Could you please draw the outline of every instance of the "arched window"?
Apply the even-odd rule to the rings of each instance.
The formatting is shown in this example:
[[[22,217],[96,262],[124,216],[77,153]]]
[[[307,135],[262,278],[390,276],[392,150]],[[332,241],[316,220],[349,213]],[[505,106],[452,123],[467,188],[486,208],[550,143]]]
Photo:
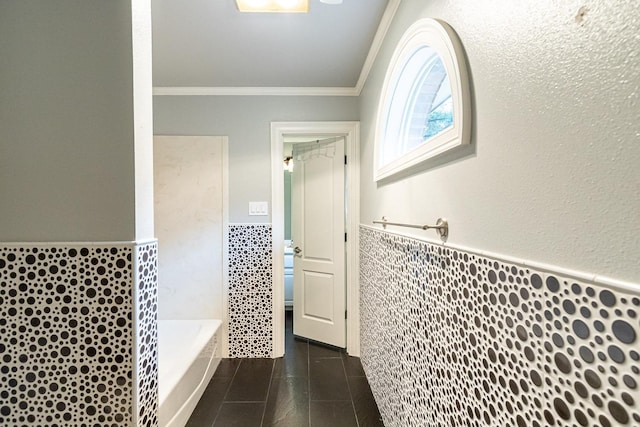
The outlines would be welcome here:
[[[470,142],[470,99],[466,64],[461,45],[452,29],[445,23],[432,19],[421,19],[410,27],[400,41],[394,53],[386,75],[379,107],[376,128],[375,161],[375,181],[381,180],[453,148]]]

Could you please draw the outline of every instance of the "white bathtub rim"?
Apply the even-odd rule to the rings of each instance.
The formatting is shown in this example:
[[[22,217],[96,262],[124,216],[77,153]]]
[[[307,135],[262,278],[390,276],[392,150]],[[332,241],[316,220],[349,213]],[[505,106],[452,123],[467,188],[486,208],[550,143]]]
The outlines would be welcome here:
[[[194,391],[166,425],[159,427],[184,427],[187,423],[205,390],[212,378],[221,360],[219,357],[212,357],[210,361],[204,376]]]
[[[158,404],[161,406],[178,383],[184,376],[214,335],[218,333],[222,324],[221,320],[215,319],[194,319],[190,320],[158,320],[159,334],[160,336],[160,325],[165,324],[202,325],[204,324],[211,333],[205,334],[201,334],[197,335],[198,341],[189,344],[192,348],[177,366],[172,366],[168,369],[164,368],[164,364],[160,361],[158,367]],[[158,339],[158,346],[161,347],[160,337]]]
[[[160,359],[165,361],[163,372],[163,376],[159,376],[159,407],[158,415],[160,427],[184,427],[186,424],[214,373],[220,361],[219,345],[220,345],[221,322],[216,319],[200,319],[196,320],[159,320],[159,337],[164,336],[165,347],[160,339]]]

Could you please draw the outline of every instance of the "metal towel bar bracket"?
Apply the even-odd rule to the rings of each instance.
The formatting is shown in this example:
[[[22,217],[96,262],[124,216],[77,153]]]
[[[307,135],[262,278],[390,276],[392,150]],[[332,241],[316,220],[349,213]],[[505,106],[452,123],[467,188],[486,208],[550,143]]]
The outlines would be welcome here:
[[[381,220],[374,220],[373,223],[382,225],[385,230],[388,225],[396,226],[412,228],[423,229],[421,230],[435,229],[438,234],[443,241],[446,241],[448,237],[449,226],[447,220],[442,218],[438,218],[435,226],[427,225],[420,225],[390,222],[383,216]]]

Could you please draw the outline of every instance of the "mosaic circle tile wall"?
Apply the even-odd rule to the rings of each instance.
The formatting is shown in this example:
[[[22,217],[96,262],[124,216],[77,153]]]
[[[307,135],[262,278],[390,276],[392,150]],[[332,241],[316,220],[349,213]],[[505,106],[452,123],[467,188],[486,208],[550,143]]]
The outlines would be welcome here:
[[[145,401],[157,401],[157,380],[153,380],[154,369],[157,377],[157,366],[146,364],[152,369],[141,376],[134,368],[134,346],[143,340],[151,341],[156,334],[154,329],[140,328],[140,336],[135,340],[133,272],[134,266],[139,264],[142,292],[136,293],[140,297],[137,321],[143,326],[155,317],[156,243],[136,248],[129,244],[101,246],[90,245],[12,246],[0,247],[0,408],[0,426],[40,425],[45,426],[97,425],[112,426],[130,426],[137,417],[133,415],[134,393],[143,388]],[[152,426],[155,418],[153,403],[141,414]],[[148,262],[141,264],[134,262],[135,253],[146,254]],[[133,384],[135,378],[141,384]]]
[[[638,344],[640,301],[639,296],[556,274],[431,244],[363,226],[361,230],[361,296],[362,360],[386,426],[462,425],[475,426],[599,426],[640,425],[640,391],[640,348]]]
[[[229,228],[229,287],[228,291],[229,353],[230,357],[271,357],[273,341],[273,312],[272,245],[272,229],[270,224],[231,224]]]

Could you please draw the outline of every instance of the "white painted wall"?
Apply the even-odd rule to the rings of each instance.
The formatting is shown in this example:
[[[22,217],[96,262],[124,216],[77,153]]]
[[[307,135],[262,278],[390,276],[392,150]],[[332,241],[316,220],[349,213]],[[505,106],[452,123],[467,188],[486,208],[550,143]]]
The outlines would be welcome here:
[[[357,97],[228,96],[154,96],[154,133],[168,135],[227,135],[229,139],[229,214],[231,223],[270,223],[270,216],[248,216],[248,201],[271,201],[271,180],[270,157],[271,153],[270,126],[271,121],[310,121],[357,120],[358,116]]]
[[[368,224],[385,214],[390,220],[432,224],[440,216],[450,219],[449,243],[640,283],[640,217],[640,36],[637,1],[593,0],[554,2],[495,0],[465,1],[461,0],[403,0],[360,99],[362,139],[362,223]],[[403,179],[381,185],[372,182],[374,127],[380,91],[390,57],[405,29],[422,16],[446,20],[457,32],[467,53],[473,83],[474,109],[473,149],[463,157],[415,173]],[[416,231],[411,234],[436,238],[434,233]],[[587,11],[583,17],[578,16],[581,9]]]
[[[165,320],[178,319],[223,319],[223,221],[224,199],[223,178],[225,137],[205,136],[155,136],[154,142],[155,221],[158,244],[159,319]]]
[[[133,84],[135,159],[135,235],[137,240],[142,240],[154,238],[153,154],[153,126],[152,67],[151,1],[151,0],[132,0],[132,44],[133,66]]]
[[[138,55],[134,65],[132,44],[136,44],[138,53],[150,39],[150,25],[133,25],[132,8],[136,9],[136,23],[149,20],[148,0],[81,1],[67,0],[48,2],[33,0],[3,0],[0,5],[0,166],[0,241],[127,241],[153,237],[153,225],[149,207],[151,186],[136,188],[136,164],[151,163],[151,107],[133,108],[150,96],[151,81],[145,77],[135,83],[146,83],[147,88],[137,91],[134,99],[134,66],[150,67],[150,55]],[[145,147],[134,147],[136,138],[148,133]],[[139,210],[136,220],[135,200],[147,200],[147,207]],[[134,160],[134,150],[139,149],[141,154]],[[146,116],[133,119],[141,110]]]

